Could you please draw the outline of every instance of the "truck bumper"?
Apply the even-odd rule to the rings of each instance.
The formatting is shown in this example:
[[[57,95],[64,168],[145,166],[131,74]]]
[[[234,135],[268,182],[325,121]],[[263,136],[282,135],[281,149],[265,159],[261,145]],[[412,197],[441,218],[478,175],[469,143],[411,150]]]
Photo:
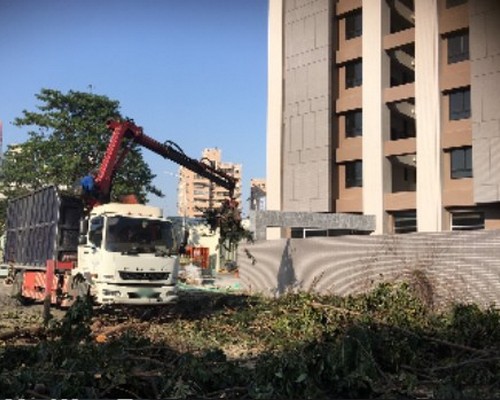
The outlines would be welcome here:
[[[93,291],[96,301],[100,304],[127,304],[142,305],[165,304],[175,303],[178,299],[177,293],[177,289],[175,285],[154,286],[132,286],[103,283],[96,283]]]

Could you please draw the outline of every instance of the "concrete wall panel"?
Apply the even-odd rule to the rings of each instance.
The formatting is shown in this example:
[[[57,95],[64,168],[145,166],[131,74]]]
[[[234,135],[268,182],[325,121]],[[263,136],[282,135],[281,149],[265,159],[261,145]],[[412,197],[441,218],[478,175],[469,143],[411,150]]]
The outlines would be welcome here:
[[[496,183],[498,182],[498,178],[500,175],[500,137],[494,137],[489,141],[490,167],[490,177]]]
[[[316,30],[316,19],[314,15],[308,15],[304,20],[304,34],[303,41],[304,51],[307,51],[307,49],[314,49],[316,46],[315,36]]]
[[[316,118],[315,133],[314,142],[316,147],[321,150],[322,155],[322,159],[329,159],[329,154],[328,150],[330,145],[329,129],[330,123],[330,109],[324,109],[316,112]]]
[[[303,143],[303,149],[310,149],[315,146],[314,139],[314,137],[312,141],[309,138],[312,132],[313,135],[315,131],[316,120],[315,122],[316,117],[316,113],[305,113],[307,114],[303,114],[303,129],[305,138],[306,138]]]
[[[273,296],[283,294],[290,290],[310,290],[325,294],[349,295],[368,291],[379,282],[410,279],[418,274],[425,276],[432,288],[433,302],[439,306],[454,302],[474,302],[484,306],[500,302],[500,231],[472,231],[462,232],[422,233],[405,235],[347,236],[339,237],[277,240],[241,245],[238,254],[238,261],[241,280],[249,291]]]
[[[471,85],[472,91],[471,98],[472,120],[474,188],[474,199],[476,203],[495,202],[500,201],[500,178],[498,162],[500,133],[500,2],[493,0],[480,0],[469,2],[470,20],[470,31]]]
[[[303,116],[293,116],[291,118],[290,141],[290,150],[293,152],[302,149],[303,145]]]
[[[307,77],[308,87],[307,98],[311,99],[313,98],[324,97],[325,93],[325,88],[328,88],[329,76],[329,72],[324,63],[320,62],[316,62],[308,65],[307,70]]]
[[[315,48],[318,49],[324,48],[328,48],[329,42],[329,21],[330,21],[328,9],[322,11],[324,12],[320,12],[315,15]]]
[[[498,121],[500,117],[500,62],[497,66],[498,69],[496,73],[487,75],[482,78],[483,82],[481,95],[482,111],[482,121],[490,121],[494,120]]]
[[[317,0],[299,1],[283,0],[285,33],[284,64],[283,70],[285,83],[283,115],[290,125],[289,129],[285,129],[283,148],[282,178],[283,194],[282,203],[284,211],[329,211],[331,207],[329,203],[330,183],[328,173],[321,173],[324,168],[328,172],[328,160],[330,152],[329,115],[330,97],[329,67],[331,58],[329,25],[331,1],[325,0]]]

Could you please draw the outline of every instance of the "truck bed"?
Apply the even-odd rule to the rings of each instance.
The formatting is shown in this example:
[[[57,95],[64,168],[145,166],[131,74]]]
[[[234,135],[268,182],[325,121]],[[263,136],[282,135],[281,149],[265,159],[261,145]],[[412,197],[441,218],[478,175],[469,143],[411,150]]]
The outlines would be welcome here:
[[[83,213],[83,203],[79,198],[65,194],[59,192],[55,186],[49,186],[20,197],[9,200],[7,212],[6,237],[4,255],[4,262],[29,266],[44,267],[48,259],[63,261],[76,257],[79,231],[79,221]]]

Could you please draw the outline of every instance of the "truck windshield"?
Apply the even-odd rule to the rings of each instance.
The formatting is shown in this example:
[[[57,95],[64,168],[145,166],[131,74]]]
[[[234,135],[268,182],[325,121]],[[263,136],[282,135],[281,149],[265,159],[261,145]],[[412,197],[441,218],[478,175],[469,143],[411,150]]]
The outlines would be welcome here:
[[[161,255],[165,255],[171,252],[174,245],[172,230],[172,226],[169,221],[153,220],[142,218],[133,218],[118,216],[120,217],[108,217],[107,222],[106,241],[105,246],[106,250],[113,252],[155,253]]]

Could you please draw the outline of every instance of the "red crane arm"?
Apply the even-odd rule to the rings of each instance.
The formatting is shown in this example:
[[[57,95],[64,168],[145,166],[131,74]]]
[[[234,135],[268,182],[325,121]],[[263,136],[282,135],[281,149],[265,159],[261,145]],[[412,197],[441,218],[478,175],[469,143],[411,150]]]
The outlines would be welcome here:
[[[232,199],[236,185],[236,179],[230,175],[207,164],[187,156],[171,142],[161,143],[154,139],[144,134],[142,128],[137,126],[131,121],[109,121],[107,124],[108,128],[113,132],[106,152],[95,180],[96,187],[101,198],[108,199],[110,193],[113,177],[131,147],[121,148],[124,138],[128,138],[146,148],[208,179],[218,185],[228,190]]]
[[[120,153],[123,140],[128,130],[126,124],[121,124],[113,126],[113,132],[104,157],[96,177],[95,178],[95,183],[98,189],[98,191],[101,197],[108,198],[111,190],[112,179],[128,150],[128,148],[124,150]],[[113,122],[108,122],[108,129],[112,123]]]

